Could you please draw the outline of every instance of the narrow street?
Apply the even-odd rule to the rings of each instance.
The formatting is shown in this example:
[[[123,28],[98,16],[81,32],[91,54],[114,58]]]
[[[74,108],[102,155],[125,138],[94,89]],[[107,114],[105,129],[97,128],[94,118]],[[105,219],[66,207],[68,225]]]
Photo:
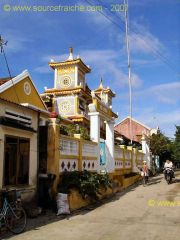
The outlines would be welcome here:
[[[57,221],[57,220],[52,223],[34,229],[17,236],[12,236],[8,239],[17,240],[82,240],[142,240],[162,240],[180,240],[180,172],[176,172],[176,178],[172,185],[167,185],[161,174],[153,179],[152,177],[148,186],[144,187],[141,184],[137,184],[118,194],[110,200],[101,206],[90,211],[82,211],[77,215],[73,215],[62,220]]]

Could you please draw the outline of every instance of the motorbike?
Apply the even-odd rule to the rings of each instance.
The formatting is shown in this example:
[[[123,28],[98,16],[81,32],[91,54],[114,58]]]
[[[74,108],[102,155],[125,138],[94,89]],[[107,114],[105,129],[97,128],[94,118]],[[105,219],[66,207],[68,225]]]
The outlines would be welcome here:
[[[167,168],[164,170],[165,178],[168,184],[172,183],[173,174],[173,170],[171,168]]]

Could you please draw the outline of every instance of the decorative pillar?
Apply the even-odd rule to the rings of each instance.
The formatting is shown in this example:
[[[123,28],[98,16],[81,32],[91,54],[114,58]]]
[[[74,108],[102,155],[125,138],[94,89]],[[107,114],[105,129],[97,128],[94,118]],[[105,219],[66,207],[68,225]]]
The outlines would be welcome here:
[[[54,194],[57,190],[57,186],[59,181],[60,167],[60,125],[56,123],[56,119],[54,117],[54,119],[52,118],[50,123],[48,126],[48,147],[47,154],[48,152],[47,161],[47,172],[51,173],[56,175],[56,178],[53,184],[53,185],[52,189]]]
[[[57,89],[57,82],[58,76],[58,72],[57,68],[55,68],[54,77],[54,88]]]
[[[78,85],[78,68],[79,67],[75,66],[75,87],[79,86]]]
[[[100,141],[100,119],[99,112],[96,111],[96,108],[94,104],[89,104],[89,108],[90,112],[88,114],[90,117],[90,137],[92,141],[99,143]]]
[[[142,146],[142,150],[145,155],[144,161],[146,161],[149,168],[151,167],[150,151],[149,146],[146,140],[146,136],[144,134],[141,139]]]
[[[114,172],[115,168],[114,151],[114,124],[115,124],[114,120],[113,120],[106,122],[106,148],[107,154],[106,152],[107,164],[107,172],[111,173]]]
[[[139,173],[140,170],[138,168],[137,160],[138,162],[137,156],[137,152],[138,152],[136,148],[133,148],[132,151],[132,162],[133,166],[132,171],[136,173]]]
[[[88,115],[90,116],[90,135],[91,141],[96,142],[97,144],[97,162],[98,160],[97,169],[98,173],[100,170],[100,116],[99,112],[96,111],[96,108],[94,104],[89,104],[89,111]]]

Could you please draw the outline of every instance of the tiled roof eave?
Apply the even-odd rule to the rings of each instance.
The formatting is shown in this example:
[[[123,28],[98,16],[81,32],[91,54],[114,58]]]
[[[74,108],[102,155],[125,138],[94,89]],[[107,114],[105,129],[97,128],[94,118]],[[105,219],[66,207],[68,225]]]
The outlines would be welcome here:
[[[85,71],[87,73],[91,72],[91,70],[81,59],[77,59],[75,60],[60,62],[51,62],[50,61],[49,66],[54,69],[55,68],[59,66],[64,66],[69,65],[80,64],[81,66]]]

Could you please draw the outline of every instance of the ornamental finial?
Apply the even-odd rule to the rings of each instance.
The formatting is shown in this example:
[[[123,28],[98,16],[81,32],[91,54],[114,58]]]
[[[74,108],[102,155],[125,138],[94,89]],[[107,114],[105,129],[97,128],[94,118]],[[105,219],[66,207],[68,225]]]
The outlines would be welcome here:
[[[104,88],[102,82],[103,81],[101,76],[100,82],[99,89],[103,89]]]
[[[71,47],[69,48],[70,54],[73,53],[73,48]]]
[[[71,46],[69,49],[69,54],[70,52],[68,60],[73,60],[73,48]]]

